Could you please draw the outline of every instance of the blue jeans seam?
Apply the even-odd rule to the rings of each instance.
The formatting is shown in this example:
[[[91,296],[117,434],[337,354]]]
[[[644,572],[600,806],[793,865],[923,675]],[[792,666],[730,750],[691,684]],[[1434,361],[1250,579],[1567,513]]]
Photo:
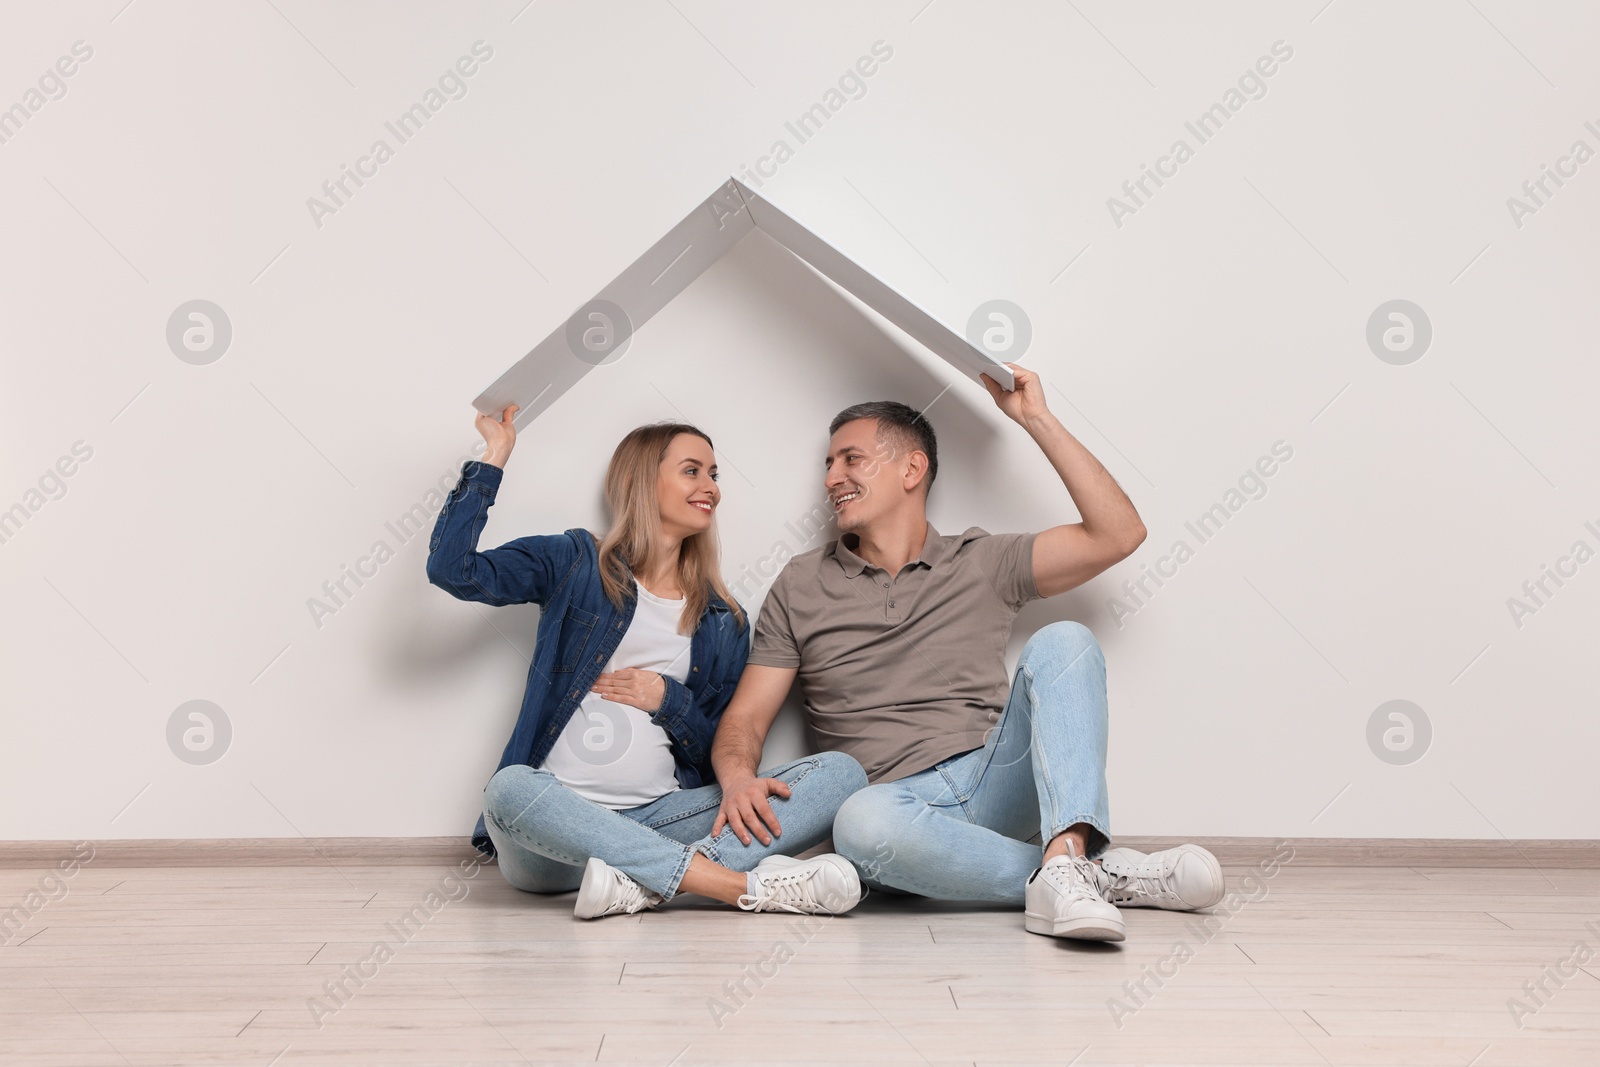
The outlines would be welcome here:
[[[945,788],[953,799],[949,803],[936,800],[928,800],[922,801],[930,807],[960,807],[963,803],[960,790],[947,770],[941,765],[936,765],[936,769]]]
[[[803,768],[798,776],[788,783],[791,787],[798,784],[814,771],[820,769],[820,760],[815,757],[806,757],[782,766],[793,768]],[[768,775],[768,777],[776,777],[776,775]]]
[[[1008,716],[1002,710],[998,733],[993,736],[993,744],[986,743],[980,751],[984,752],[983,763],[974,777],[971,789],[964,794],[956,786],[952,777],[945,769],[943,761],[937,766],[956,800],[955,804],[946,806],[960,807],[964,815],[968,815],[967,804],[980,790],[1002,742]],[[969,815],[968,822],[972,821]]]
[[[674,840],[660,833],[652,827],[639,823],[643,827],[680,852],[680,860],[664,891],[660,894],[664,900],[669,900],[677,894],[679,884],[692,858],[693,850],[690,846]]]
[[[949,803],[938,801],[923,801],[930,806],[938,808],[960,808],[964,816],[967,814],[967,804],[981,787],[984,775],[992,759],[992,750],[985,756],[983,765],[974,777],[970,789],[964,790],[957,784],[953,776],[946,768],[946,764],[962,758],[977,750],[970,750],[969,753],[962,753],[936,764],[935,767],[953,799]]]
[[[1037,772],[1036,776],[1044,785],[1050,818],[1056,818],[1059,802],[1049,763],[1044,759],[1041,747],[1038,742],[1039,726],[1039,708],[1033,684],[1032,670],[1026,666],[1020,666],[1018,673],[1024,676],[1025,696],[1030,706],[1030,743],[1033,748],[1033,764]],[[1042,845],[1047,846],[1065,827],[1058,828],[1050,827],[1042,838]]]
[[[682,856],[674,871],[666,890],[661,895],[663,900],[669,900],[677,895],[682,879],[685,875],[695,852],[693,847],[672,842],[682,850]]]
[[[719,806],[722,800],[720,789],[715,795],[715,799],[708,798],[708,802],[703,805],[677,812],[670,815],[651,820],[636,820],[642,825],[654,830],[659,827],[669,825],[687,818],[691,818]]]
[[[723,862],[716,842],[733,833],[730,828],[726,828],[715,838],[704,839],[700,842],[696,842],[692,847],[720,866],[728,866]]]

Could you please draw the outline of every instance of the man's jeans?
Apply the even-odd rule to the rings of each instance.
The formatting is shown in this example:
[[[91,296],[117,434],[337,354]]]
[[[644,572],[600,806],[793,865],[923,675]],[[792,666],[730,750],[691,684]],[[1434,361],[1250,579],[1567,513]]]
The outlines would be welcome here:
[[[926,770],[889,783],[873,785],[852,795],[841,808],[834,825],[835,849],[854,863],[870,886],[940,899],[1023,903],[1026,880],[1041,863],[1044,844],[1076,822],[1090,825],[1088,858],[1098,858],[1109,845],[1109,802],[1105,779],[1108,725],[1104,658],[1095,637],[1086,627],[1074,622],[1056,622],[1036,631],[1022,651],[1006,707],[982,747],[947,759]]]
[[[854,757],[827,751],[758,774],[782,780],[792,788],[790,798],[768,798],[783,833],[764,846],[754,834],[748,847],[726,826],[716,838],[709,837],[723,797],[717,784],[671,792],[645,805],[618,812],[583,798],[561,784],[551,772],[519,764],[504,767],[489,781],[485,794],[485,826],[497,852],[500,869],[512,886],[529,892],[558,893],[578,889],[587,859],[596,856],[667,900],[675,895],[695,851],[730,869],[747,872],[768,855],[796,855],[827,838],[839,807],[848,796],[866,785],[866,775]]]

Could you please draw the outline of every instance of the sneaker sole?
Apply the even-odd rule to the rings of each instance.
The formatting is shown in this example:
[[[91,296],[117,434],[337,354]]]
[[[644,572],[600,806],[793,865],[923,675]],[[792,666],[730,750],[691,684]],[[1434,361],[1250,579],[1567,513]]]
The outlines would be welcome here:
[[[1121,941],[1125,939],[1125,925],[1119,921],[1114,923],[1109,919],[1089,917],[1073,919],[1055,920],[1025,912],[1025,930],[1042,935],[1086,940],[1107,941]]]

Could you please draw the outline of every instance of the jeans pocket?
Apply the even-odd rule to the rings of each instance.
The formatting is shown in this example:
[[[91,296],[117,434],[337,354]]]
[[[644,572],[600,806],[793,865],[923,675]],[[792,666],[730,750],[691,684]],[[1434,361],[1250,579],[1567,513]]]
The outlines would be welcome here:
[[[937,781],[941,783],[934,796],[925,795],[928,790],[919,790],[928,805],[938,807],[963,806],[976,791],[986,759],[986,750],[980,749],[948,758],[935,765]]]

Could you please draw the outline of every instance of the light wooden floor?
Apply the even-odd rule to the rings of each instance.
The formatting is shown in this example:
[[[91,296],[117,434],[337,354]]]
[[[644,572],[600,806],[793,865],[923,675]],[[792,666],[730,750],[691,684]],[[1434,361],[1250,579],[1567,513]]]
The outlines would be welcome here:
[[[84,867],[70,882],[68,895],[45,906],[0,952],[0,1063],[91,1065],[602,1062],[656,1065],[710,1063],[1436,1064],[1441,1066],[1600,1064],[1600,869],[1315,866],[1292,860],[1231,914],[1215,916],[1209,941],[1185,914],[1127,910],[1128,941],[1113,948],[1027,935],[1016,912],[874,897],[852,914],[796,927],[794,916],[736,914],[686,899],[658,912],[586,923],[571,918],[572,896],[540,898],[513,891],[489,865],[403,943],[387,927],[441,884],[446,866]],[[381,939],[395,951],[319,1028],[307,1004],[346,966],[368,955]],[[1598,955],[1557,984],[1519,1030],[1506,1004],[1582,941]],[[0,911],[22,901],[41,872],[0,869]],[[1136,1001],[1122,987],[1151,967],[1165,970],[1164,983]],[[742,1003],[725,986],[765,967],[768,974]],[[1135,1011],[1114,1019],[1112,999]]]

